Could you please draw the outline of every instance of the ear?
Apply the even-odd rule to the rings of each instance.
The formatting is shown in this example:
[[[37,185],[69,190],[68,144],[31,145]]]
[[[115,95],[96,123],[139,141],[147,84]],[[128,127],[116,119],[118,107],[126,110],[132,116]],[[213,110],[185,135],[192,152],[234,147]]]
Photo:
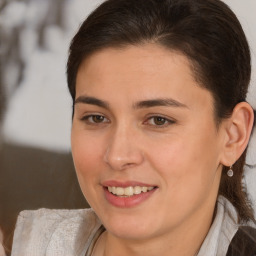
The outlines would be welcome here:
[[[242,102],[237,104],[234,109],[230,118],[229,117],[225,123],[224,121],[224,126],[226,137],[225,135],[224,148],[223,153],[221,159],[221,163],[226,166],[232,166],[239,158],[247,147],[249,140],[253,124],[254,116],[253,110],[251,106],[246,102]]]

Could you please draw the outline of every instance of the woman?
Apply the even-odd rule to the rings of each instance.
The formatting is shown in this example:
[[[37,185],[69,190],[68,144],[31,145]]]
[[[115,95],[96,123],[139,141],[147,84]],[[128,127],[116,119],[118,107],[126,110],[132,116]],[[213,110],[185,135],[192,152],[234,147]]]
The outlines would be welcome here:
[[[72,152],[78,178],[83,193],[93,210],[63,211],[50,210],[28,211],[20,214],[14,238],[13,255],[136,255],[177,255],[181,256],[240,255],[252,255],[256,253],[254,216],[242,184],[243,169],[247,147],[253,124],[253,110],[245,100],[251,73],[249,48],[242,29],[236,17],[226,5],[218,0],[108,0],[96,9],[84,22],[71,43],[67,71],[69,89],[73,99]]]

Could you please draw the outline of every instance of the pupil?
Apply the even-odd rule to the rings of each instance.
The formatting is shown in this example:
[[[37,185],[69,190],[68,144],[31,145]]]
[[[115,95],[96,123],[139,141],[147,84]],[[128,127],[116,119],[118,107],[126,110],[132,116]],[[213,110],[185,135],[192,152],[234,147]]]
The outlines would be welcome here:
[[[104,117],[102,116],[97,115],[93,117],[93,121],[96,123],[98,123],[102,122]]]
[[[158,125],[163,125],[165,123],[165,119],[161,117],[156,117],[155,119],[155,123]]]

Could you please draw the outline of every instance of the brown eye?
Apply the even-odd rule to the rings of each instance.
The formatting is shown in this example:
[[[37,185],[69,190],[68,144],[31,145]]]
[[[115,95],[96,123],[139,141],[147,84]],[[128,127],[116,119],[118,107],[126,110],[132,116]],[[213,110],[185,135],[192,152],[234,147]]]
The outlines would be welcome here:
[[[155,125],[159,125],[160,126],[166,124],[167,120],[165,118],[161,117],[153,117],[153,121]]]
[[[83,117],[82,116],[81,121],[82,121],[88,124],[95,125],[95,124],[108,123],[109,121],[105,116],[101,115],[87,115]]]
[[[175,121],[161,116],[152,116],[146,120],[145,124],[149,125],[153,127],[163,128],[173,124],[175,123]]]
[[[92,122],[96,123],[100,123],[104,122],[105,118],[104,116],[98,115],[93,115],[92,117],[91,115]]]

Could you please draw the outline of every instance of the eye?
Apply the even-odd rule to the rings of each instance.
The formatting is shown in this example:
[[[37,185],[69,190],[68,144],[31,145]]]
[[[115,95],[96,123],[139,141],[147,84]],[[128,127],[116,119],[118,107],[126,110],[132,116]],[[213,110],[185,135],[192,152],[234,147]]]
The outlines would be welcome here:
[[[147,119],[145,123],[150,125],[152,126],[165,127],[171,124],[175,123],[175,121],[169,119],[161,116],[151,116],[151,117]]]
[[[94,124],[106,123],[110,121],[104,116],[102,115],[88,115],[84,116],[81,120],[87,122],[85,123]]]

